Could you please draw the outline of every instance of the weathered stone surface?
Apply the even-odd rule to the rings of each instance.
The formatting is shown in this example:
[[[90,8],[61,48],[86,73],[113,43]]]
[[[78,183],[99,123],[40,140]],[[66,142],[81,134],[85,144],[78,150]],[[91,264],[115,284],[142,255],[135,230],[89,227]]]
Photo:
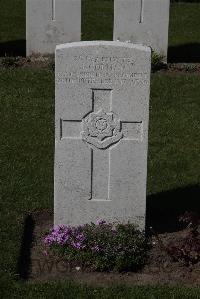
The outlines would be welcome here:
[[[114,0],[114,40],[126,41],[130,41],[134,43],[138,43],[150,46],[152,49],[164,57],[164,61],[168,60],[167,59],[168,39],[169,15],[170,0]]]
[[[70,42],[80,41],[81,37],[81,0],[26,0],[26,30],[27,56],[35,53],[48,54],[54,54],[56,45],[63,43]]]
[[[145,221],[146,190],[147,156],[148,134],[149,97],[151,54],[150,48],[144,46],[118,42],[100,42],[84,42],[59,45],[56,49],[56,71],[55,152],[55,207],[54,220],[55,224],[71,224],[75,225],[93,222],[100,218],[108,221],[135,222],[144,229]]]

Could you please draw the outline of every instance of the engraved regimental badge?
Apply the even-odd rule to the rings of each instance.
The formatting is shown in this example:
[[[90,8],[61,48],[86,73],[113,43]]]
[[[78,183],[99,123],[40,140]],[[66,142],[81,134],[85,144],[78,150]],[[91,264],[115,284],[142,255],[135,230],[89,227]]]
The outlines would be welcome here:
[[[122,132],[121,131],[121,124],[120,119],[119,119],[115,116],[113,112],[108,113],[103,110],[99,110],[98,112],[93,112],[88,115],[83,119],[82,123],[83,127],[83,131],[81,133],[82,139],[89,144],[90,144],[100,149],[105,149],[109,147],[113,144],[119,141],[123,136]]]

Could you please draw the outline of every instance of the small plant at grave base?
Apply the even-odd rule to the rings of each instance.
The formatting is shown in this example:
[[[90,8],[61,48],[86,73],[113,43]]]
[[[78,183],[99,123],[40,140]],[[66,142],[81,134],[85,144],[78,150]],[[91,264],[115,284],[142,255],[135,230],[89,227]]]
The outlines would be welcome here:
[[[53,71],[55,70],[55,61],[54,57],[53,57],[49,55],[48,60],[48,68]]]
[[[0,62],[1,66],[5,67],[6,68],[15,68],[21,66],[22,62],[22,58],[20,57],[10,57],[4,56],[6,57],[2,57]]]
[[[154,51],[152,51],[152,58],[151,56],[152,64],[152,71],[155,71],[165,67],[166,69],[166,65],[163,62],[164,56],[161,55]]]
[[[186,212],[186,213],[179,218],[179,222],[180,221],[186,224],[188,229],[189,227],[189,231],[187,235],[180,243],[181,244],[169,244],[167,248],[168,253],[172,256],[175,260],[184,262],[187,266],[200,262],[200,219],[198,215],[199,214]]]
[[[90,269],[96,271],[135,271],[142,267],[146,263],[149,244],[145,238],[144,233],[140,231],[132,224],[113,224],[107,223],[100,219],[96,224],[92,223],[76,227],[60,225],[53,228],[48,235],[45,236],[44,243],[54,253],[60,256],[70,264],[76,267],[77,266]]]
[[[184,64],[185,71],[188,72],[194,72],[198,70],[198,66],[195,64]]]

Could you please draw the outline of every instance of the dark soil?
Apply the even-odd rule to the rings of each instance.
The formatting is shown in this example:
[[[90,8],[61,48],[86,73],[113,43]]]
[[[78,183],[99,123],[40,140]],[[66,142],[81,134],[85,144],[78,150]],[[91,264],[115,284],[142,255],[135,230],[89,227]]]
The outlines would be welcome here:
[[[4,69],[7,68],[21,68],[25,69],[30,68],[45,68],[54,69],[55,66],[54,55],[47,55],[45,56],[41,55],[37,54],[39,55],[34,55],[27,57],[18,56],[16,57],[0,57],[0,68]]]
[[[47,56],[39,55],[31,55],[33,56],[25,57],[20,56],[14,57],[0,57],[0,68],[4,69],[7,68],[21,68],[25,69],[30,68],[47,68],[53,70],[55,69],[54,55],[45,55]],[[200,74],[200,63],[168,63],[167,65],[165,64],[152,65],[152,72],[156,72],[173,73],[195,73]]]
[[[131,285],[153,285],[157,284],[164,285],[200,286],[200,265],[196,264],[189,267],[180,262],[175,262],[166,252],[163,247],[171,242],[179,242],[188,233],[187,229],[181,231],[161,234],[152,237],[152,248],[149,253],[149,260],[147,265],[143,269],[136,273],[131,272],[125,273],[103,273],[91,272],[87,270],[81,269],[80,265],[69,265],[64,261],[58,258],[52,256],[46,252],[42,241],[44,234],[48,232],[53,225],[53,215],[52,211],[40,211],[31,216],[32,218],[31,225],[33,225],[33,241],[31,247],[29,264],[23,266],[29,267],[29,272],[28,279],[30,282],[39,281],[47,281],[70,280],[95,286],[107,286],[115,283]]]
[[[162,72],[179,73],[195,73],[200,74],[200,63],[169,63],[166,68],[167,69],[161,69]]]

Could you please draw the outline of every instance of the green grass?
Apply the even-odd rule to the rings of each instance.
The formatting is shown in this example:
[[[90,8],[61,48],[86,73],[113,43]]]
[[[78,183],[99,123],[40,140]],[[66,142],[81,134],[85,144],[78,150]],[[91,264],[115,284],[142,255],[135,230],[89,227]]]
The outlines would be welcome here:
[[[200,3],[177,3],[171,5],[170,14],[169,38],[169,46],[178,46],[186,44],[200,44],[200,28],[199,24],[200,12]]]
[[[82,40],[112,40],[113,38],[113,17],[114,19],[113,11],[114,5],[113,1],[109,1],[95,0],[82,0]]]
[[[26,1],[24,0],[0,0],[0,29],[1,27],[0,34],[0,43],[11,41],[24,40],[26,36]]]
[[[94,288],[83,286],[78,285],[68,282],[65,283],[48,283],[28,284],[30,285],[19,283],[13,283],[9,285],[10,290],[6,290],[1,298],[7,299],[7,298],[11,299],[10,295],[13,294],[12,298],[34,298],[39,299],[43,298],[76,299],[96,299],[94,298],[103,299],[114,299],[112,298],[121,299],[185,299],[200,299],[200,289],[196,288],[191,289],[181,288],[155,287],[133,287],[115,286],[108,288]],[[7,281],[5,286],[8,287]]]
[[[148,194],[175,189],[182,186],[193,185],[200,183],[200,174],[197,166],[200,161],[199,148],[200,148],[199,131],[199,122],[200,104],[198,99],[200,91],[200,77],[198,74],[194,75],[160,74],[155,74],[152,78],[151,84],[150,121],[149,146],[149,161],[148,166],[149,170],[148,181]]]
[[[1,202],[3,211],[0,221],[1,233],[4,256],[2,257],[3,269],[10,269],[14,272],[15,262],[19,253],[19,248],[22,231],[21,224],[24,215],[33,210],[48,207],[53,205],[53,148],[54,120],[53,116],[54,102],[54,92],[53,73],[49,71],[40,71],[22,70],[14,71],[13,70],[1,72],[0,77],[1,118],[2,118],[1,134],[3,142],[1,145],[0,156],[1,170],[0,185]],[[9,247],[9,251],[5,250]]]

